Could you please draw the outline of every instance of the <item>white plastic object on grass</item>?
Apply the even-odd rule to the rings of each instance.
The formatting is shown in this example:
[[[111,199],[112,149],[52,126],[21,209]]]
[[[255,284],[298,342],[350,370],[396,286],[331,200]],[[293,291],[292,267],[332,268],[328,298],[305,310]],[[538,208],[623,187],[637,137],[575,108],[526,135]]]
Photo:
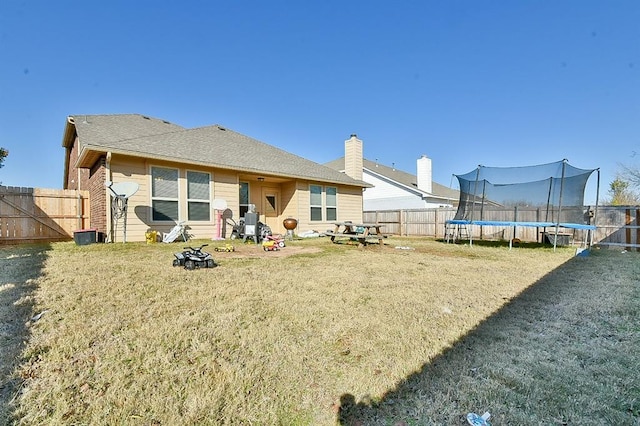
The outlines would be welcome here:
[[[467,415],[467,419],[470,424],[474,426],[489,426],[492,424],[488,421],[490,417],[491,416],[489,412],[486,412],[481,416],[475,413],[470,413]]]

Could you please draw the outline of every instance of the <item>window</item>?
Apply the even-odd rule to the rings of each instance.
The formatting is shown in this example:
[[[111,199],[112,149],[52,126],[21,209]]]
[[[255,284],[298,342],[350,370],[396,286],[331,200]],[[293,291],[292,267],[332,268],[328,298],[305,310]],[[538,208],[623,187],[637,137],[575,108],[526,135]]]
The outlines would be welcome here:
[[[178,170],[158,167],[151,167],[152,187],[152,221],[172,221],[177,222],[179,219],[178,196],[179,198],[178,183]]]
[[[323,187],[319,185],[309,185],[310,195],[310,215],[311,221],[333,221],[337,220],[337,187]]]
[[[322,221],[322,186],[316,185],[310,185],[310,217],[311,221]]]
[[[325,196],[326,200],[325,201],[326,205],[325,209],[326,221],[333,221],[337,220],[337,187],[326,187],[325,192]]]
[[[240,182],[239,189],[239,218],[243,218],[248,211],[250,202],[249,199],[249,184],[246,182]]]
[[[188,220],[193,221],[210,221],[210,173],[187,171],[187,198]]]

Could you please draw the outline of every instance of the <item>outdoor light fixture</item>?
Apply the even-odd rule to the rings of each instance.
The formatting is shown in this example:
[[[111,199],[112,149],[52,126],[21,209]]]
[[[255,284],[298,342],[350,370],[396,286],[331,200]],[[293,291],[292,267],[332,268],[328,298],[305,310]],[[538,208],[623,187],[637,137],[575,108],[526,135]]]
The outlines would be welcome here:
[[[260,182],[262,182],[266,179],[263,177],[259,177],[256,179]]]

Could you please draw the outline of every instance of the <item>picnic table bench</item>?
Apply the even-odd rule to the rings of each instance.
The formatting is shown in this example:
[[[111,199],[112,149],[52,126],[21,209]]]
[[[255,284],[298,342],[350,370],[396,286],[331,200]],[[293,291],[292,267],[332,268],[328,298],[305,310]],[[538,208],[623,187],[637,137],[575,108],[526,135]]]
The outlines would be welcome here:
[[[339,238],[343,238],[358,241],[358,246],[362,247],[368,243],[375,242],[383,246],[384,240],[388,235],[382,233],[380,229],[383,225],[372,223],[357,224],[349,221],[339,222],[334,223],[335,227],[333,231],[329,231],[325,232],[325,235],[330,236],[332,242],[336,243]]]

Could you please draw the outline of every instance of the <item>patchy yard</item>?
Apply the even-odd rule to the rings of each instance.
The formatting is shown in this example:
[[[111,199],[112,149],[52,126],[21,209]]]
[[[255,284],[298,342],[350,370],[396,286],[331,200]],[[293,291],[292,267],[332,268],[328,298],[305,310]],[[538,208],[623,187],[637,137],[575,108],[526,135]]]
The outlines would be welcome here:
[[[588,258],[574,257],[572,249],[518,248],[449,245],[425,239],[390,239],[384,247],[339,245],[320,239],[293,242],[279,252],[264,252],[259,246],[236,243],[235,253],[213,252],[217,242],[206,242],[220,267],[193,271],[171,267],[172,253],[182,249],[183,244],[121,244],[78,246],[68,242],[39,247],[0,250],[2,317],[2,415],[21,424],[361,424],[465,424],[466,413],[490,411],[495,424],[638,424],[640,386],[638,376],[640,258],[636,252],[596,251]],[[46,311],[37,322],[29,318]]]

